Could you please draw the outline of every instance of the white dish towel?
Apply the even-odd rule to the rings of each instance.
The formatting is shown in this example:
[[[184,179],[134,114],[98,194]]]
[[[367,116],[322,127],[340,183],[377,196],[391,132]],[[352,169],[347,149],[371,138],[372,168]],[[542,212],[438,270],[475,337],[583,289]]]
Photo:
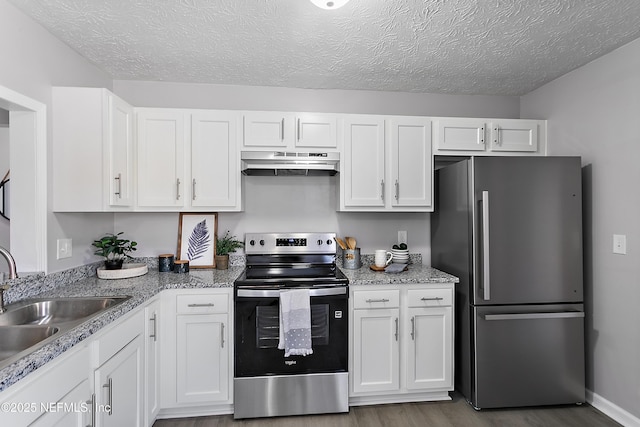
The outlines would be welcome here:
[[[297,289],[293,290],[280,290],[280,329],[278,349],[285,350],[284,358],[293,355],[300,355],[304,356],[313,354],[311,336],[311,321],[310,298],[309,289]]]

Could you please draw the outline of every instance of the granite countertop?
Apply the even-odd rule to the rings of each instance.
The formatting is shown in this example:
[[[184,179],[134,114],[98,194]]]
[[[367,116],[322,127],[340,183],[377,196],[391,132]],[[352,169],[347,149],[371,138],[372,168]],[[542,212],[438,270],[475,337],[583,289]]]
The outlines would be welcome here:
[[[426,266],[422,264],[409,264],[406,271],[395,274],[375,271],[371,270],[368,264],[363,263],[362,267],[356,270],[352,270],[341,268],[341,270],[347,277],[351,285],[372,285],[395,284],[419,284],[456,283],[460,282],[458,278],[431,267]]]
[[[9,365],[0,370],[0,392],[47,363],[131,310],[145,303],[163,290],[171,289],[232,288],[235,280],[244,270],[244,266],[235,266],[225,270],[199,270],[193,269],[187,274],[161,273],[151,268],[147,274],[135,278],[108,280],[90,277],[75,281],[71,281],[38,294],[27,296],[31,298],[101,296],[132,296],[129,300],[84,323],[64,333],[41,348]],[[397,274],[372,271],[367,264],[357,270],[341,269],[349,279],[351,285],[409,284],[414,283],[458,283],[458,278],[422,264],[410,264],[407,271]]]
[[[161,273],[151,270],[145,275],[127,279],[106,280],[95,277],[90,277],[58,287],[28,298],[103,296],[132,296],[129,300],[84,323],[64,333],[41,348],[35,351],[0,370],[0,392],[98,331],[102,328],[133,309],[145,303],[163,290],[170,289],[185,289],[233,287],[233,283],[243,270],[243,267],[232,267],[227,270],[198,270],[192,269],[189,274]]]

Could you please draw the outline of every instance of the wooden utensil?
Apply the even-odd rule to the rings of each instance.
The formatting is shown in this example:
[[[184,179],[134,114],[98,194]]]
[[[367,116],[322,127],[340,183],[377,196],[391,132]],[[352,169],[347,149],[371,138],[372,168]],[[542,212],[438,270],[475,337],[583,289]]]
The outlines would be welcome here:
[[[342,250],[346,250],[347,248],[347,247],[343,240],[339,237],[334,237],[334,239],[338,245]]]
[[[353,250],[356,249],[357,245],[356,239],[352,237],[345,237],[347,244],[348,248]]]

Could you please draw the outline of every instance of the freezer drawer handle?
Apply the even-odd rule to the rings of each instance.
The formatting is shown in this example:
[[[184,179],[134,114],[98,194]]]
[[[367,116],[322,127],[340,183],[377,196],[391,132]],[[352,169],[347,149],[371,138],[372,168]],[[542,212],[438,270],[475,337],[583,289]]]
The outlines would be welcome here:
[[[482,252],[483,260],[483,300],[490,300],[490,264],[489,253],[490,249],[489,240],[489,191],[482,191],[482,242],[483,248]]]
[[[539,319],[549,319],[572,318],[584,318],[585,316],[584,312],[551,312],[549,313],[528,313],[506,314],[488,314],[484,316],[484,319],[488,321],[505,320],[516,320]]]

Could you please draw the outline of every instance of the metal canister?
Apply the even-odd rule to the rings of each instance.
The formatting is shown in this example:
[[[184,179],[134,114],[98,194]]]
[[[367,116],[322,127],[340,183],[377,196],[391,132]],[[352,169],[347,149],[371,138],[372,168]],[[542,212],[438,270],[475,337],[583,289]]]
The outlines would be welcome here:
[[[360,248],[353,249],[347,249],[343,250],[343,268],[348,269],[359,269],[361,266]]]

